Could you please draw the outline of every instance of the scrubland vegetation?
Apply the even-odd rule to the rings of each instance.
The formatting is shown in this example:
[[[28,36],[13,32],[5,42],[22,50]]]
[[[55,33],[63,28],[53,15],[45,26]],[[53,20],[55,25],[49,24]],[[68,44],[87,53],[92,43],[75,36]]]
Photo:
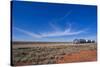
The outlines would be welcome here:
[[[69,55],[69,56],[74,53],[77,53],[84,50],[90,50],[90,51],[98,49],[97,48],[97,47],[96,43],[92,43],[90,44],[84,44],[80,45],[82,44],[69,45],[65,44],[67,45],[56,45],[52,46],[54,45],[50,46],[44,46],[42,43],[42,46],[35,46],[35,45],[32,47],[23,47],[19,48],[14,47],[14,44],[13,45],[14,48],[12,48],[12,63],[14,66],[19,65],[34,65],[49,64],[54,64],[58,63],[59,60],[63,60],[65,55]],[[50,43],[49,45],[51,45]],[[23,46],[25,46],[24,44]],[[70,60],[72,60],[71,58]]]

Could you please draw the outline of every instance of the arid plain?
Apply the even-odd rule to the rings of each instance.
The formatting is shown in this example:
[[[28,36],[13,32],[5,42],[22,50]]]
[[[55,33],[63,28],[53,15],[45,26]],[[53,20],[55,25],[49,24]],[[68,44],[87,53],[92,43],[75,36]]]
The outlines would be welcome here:
[[[92,43],[76,44],[64,42],[13,42],[12,45],[12,65],[14,66],[29,65],[36,65],[47,64],[51,64],[66,63],[79,62],[96,61],[97,59],[97,45],[96,43]]]

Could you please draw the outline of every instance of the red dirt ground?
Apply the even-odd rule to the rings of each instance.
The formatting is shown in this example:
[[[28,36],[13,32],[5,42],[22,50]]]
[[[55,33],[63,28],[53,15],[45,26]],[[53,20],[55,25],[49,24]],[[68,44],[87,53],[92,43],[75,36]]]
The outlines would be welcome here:
[[[97,59],[97,53],[96,52],[98,51],[94,50],[84,50],[86,51],[81,51],[79,52],[66,55],[63,55],[63,58],[59,59],[58,58],[56,62],[57,64],[62,63],[68,63],[77,62],[81,62],[92,61],[96,61]],[[31,62],[24,63],[20,62],[17,64],[15,64],[19,66],[20,65],[31,65],[33,63]]]
[[[79,62],[92,61],[96,61],[97,59],[97,57],[96,50],[88,50],[84,51],[80,51],[79,53],[75,53],[66,55],[64,55],[63,59],[57,60],[57,63],[66,63]]]

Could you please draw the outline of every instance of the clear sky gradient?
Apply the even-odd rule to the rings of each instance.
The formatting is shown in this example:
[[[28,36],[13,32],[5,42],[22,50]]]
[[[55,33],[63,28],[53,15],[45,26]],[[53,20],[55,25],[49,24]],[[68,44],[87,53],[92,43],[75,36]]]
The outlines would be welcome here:
[[[13,41],[45,41],[50,42],[62,42],[71,41],[76,38],[91,39],[96,40],[97,32],[97,8],[96,6],[82,5],[66,4],[48,3],[33,2],[17,1],[13,1],[12,4],[12,37]]]

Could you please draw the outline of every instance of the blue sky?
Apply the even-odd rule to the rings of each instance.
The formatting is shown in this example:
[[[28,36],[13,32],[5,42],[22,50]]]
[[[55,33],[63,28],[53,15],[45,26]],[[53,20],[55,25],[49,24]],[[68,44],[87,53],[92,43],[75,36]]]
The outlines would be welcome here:
[[[96,40],[97,32],[97,8],[96,6],[82,5],[67,4],[47,3],[33,2],[17,1],[13,1],[12,6],[12,29],[13,29],[12,33],[12,37],[13,41],[48,41],[52,42],[53,41],[58,42],[62,42],[71,41],[76,38],[78,38],[91,39]]]

